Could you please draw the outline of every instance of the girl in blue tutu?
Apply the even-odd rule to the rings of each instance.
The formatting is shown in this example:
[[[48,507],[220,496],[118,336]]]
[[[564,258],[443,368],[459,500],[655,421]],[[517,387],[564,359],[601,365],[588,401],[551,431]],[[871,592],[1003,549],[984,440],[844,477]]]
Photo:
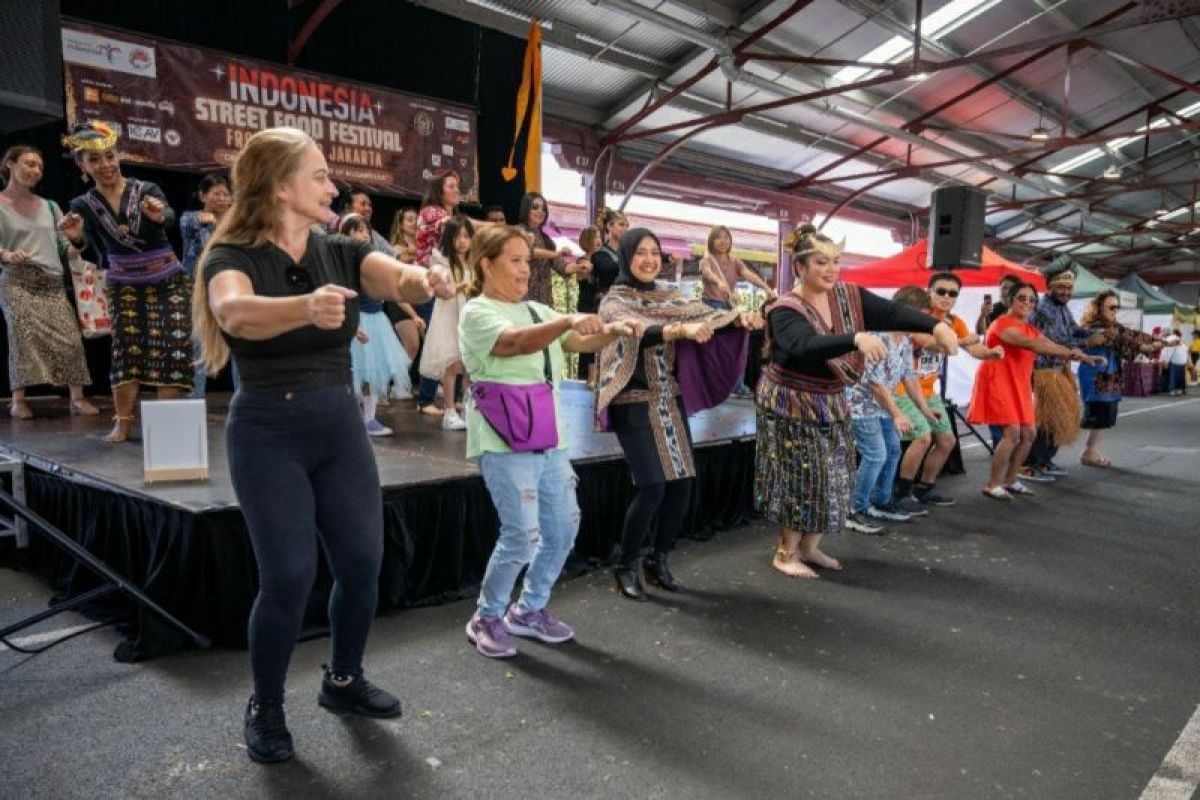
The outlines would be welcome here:
[[[399,396],[407,396],[411,389],[409,370],[411,360],[402,347],[383,309],[383,304],[360,293],[358,299],[360,307],[360,324],[350,349],[354,390],[359,399],[366,431],[371,436],[389,436],[394,432],[375,418],[380,397],[386,397],[391,385]],[[371,230],[365,218],[352,212],[343,217],[338,226],[339,233],[361,241],[371,242]]]

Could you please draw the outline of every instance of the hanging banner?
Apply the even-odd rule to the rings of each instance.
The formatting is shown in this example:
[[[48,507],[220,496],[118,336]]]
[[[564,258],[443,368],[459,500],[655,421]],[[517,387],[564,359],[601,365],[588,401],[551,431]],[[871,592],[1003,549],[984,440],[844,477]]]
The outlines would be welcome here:
[[[203,170],[230,166],[245,141],[256,132],[269,127],[290,126],[307,131],[322,148],[334,179],[376,192],[422,196],[428,180],[447,169],[459,174],[464,200],[478,201],[475,111],[471,108],[231,55],[73,21],[63,21],[62,34],[67,123],[97,119],[112,123],[120,130],[122,157],[129,161],[187,170]]]

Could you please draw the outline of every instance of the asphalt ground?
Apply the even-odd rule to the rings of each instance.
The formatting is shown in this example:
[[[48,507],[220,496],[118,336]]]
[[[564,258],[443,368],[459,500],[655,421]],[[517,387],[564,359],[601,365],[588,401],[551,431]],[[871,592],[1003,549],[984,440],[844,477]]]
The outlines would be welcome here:
[[[241,715],[249,689],[247,655],[237,651],[187,652],[140,665],[115,663],[113,631],[92,632],[34,658],[0,650],[0,798],[194,797],[583,798],[1138,798],[1200,703],[1200,397],[1128,400],[1105,449],[1117,466],[1103,471],[1078,466],[1078,444],[1059,456],[1072,475],[1008,505],[981,497],[986,455],[979,446],[965,451],[968,474],[938,484],[960,502],[880,538],[845,533],[826,546],[846,567],[817,581],[788,580],[769,568],[776,531],[759,524],[723,532],[708,542],[682,542],[672,564],[688,591],[639,605],[617,597],[609,575],[600,571],[559,585],[551,608],[577,628],[578,642],[554,648],[528,642],[512,662],[492,662],[475,655],[462,633],[473,604],[464,602],[378,619],[368,649],[368,675],[403,697],[404,717],[384,722],[332,716],[314,703],[327,640],[302,643],[293,658],[287,705],[298,758],[278,767],[251,764],[241,742]],[[46,605],[50,591],[27,575],[0,570],[0,621],[10,621]],[[76,627],[83,618],[67,614],[23,635]]]

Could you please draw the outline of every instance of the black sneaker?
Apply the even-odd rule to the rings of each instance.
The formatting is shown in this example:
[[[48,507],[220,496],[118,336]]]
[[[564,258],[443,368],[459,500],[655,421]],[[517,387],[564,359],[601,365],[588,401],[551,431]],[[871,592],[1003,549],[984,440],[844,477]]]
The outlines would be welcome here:
[[[1056,477],[1065,477],[1069,474],[1067,470],[1051,462],[1041,469],[1045,475]]]
[[[331,674],[326,668],[318,696],[319,705],[335,713],[352,713],[373,718],[389,718],[401,716],[402,711],[400,701],[396,696],[371,684],[361,673],[355,675],[350,683],[344,686],[338,686],[331,679]]]
[[[925,489],[914,489],[913,496],[919,503],[926,505],[941,507],[948,507],[953,506],[957,503],[954,498],[937,493],[933,487]]]
[[[1031,467],[1023,467],[1018,474],[1020,479],[1034,482],[1047,483],[1053,483],[1056,479],[1047,473]]]
[[[294,752],[292,736],[287,728],[282,704],[270,703],[260,703],[255,697],[251,697],[247,706],[244,723],[244,734],[249,756],[254,761],[260,763],[277,763],[292,759]]]
[[[863,513],[857,512],[852,512],[847,518],[846,526],[851,530],[861,533],[872,535],[881,535],[884,531],[884,527],[868,519]]]
[[[882,519],[887,521],[905,523],[910,521],[913,515],[899,506],[896,502],[892,501],[882,506],[870,506],[867,513],[874,519]]]
[[[921,504],[914,498],[910,495],[909,497],[894,499],[890,505],[904,513],[908,513],[911,517],[926,516],[930,515],[929,509]]]

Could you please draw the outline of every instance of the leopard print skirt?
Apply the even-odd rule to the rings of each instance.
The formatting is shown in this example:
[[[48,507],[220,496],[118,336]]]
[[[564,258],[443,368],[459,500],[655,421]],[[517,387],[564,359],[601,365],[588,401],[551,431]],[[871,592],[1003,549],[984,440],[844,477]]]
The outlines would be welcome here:
[[[5,266],[0,272],[0,305],[6,324],[8,340],[8,362],[10,386],[15,389],[38,385],[90,385],[91,381],[85,357],[78,323],[67,297],[62,278],[31,265]]]

